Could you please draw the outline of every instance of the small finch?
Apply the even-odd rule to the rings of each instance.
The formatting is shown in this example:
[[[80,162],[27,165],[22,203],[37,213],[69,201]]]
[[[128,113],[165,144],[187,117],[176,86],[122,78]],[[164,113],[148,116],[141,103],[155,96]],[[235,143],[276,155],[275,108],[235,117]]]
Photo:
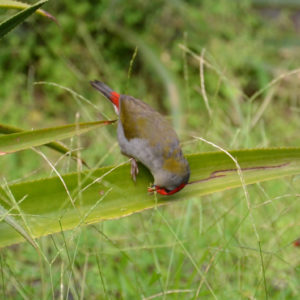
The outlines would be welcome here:
[[[155,191],[160,194],[165,195],[171,195],[181,190],[188,182],[190,175],[190,170],[189,165],[182,152],[178,138],[174,130],[168,122],[157,112],[144,102],[131,96],[119,94],[103,83],[99,81],[91,81],[91,85],[111,101],[114,106],[116,112],[119,116],[118,127],[117,131],[119,145],[122,153],[131,159],[131,176],[135,182],[138,171],[137,160],[149,169],[154,178],[154,185],[148,189],[149,193]]]

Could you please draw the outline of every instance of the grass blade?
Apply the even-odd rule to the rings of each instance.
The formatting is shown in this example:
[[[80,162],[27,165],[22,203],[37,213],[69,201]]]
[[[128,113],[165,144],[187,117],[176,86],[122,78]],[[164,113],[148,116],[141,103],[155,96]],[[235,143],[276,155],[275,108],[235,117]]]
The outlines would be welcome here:
[[[4,220],[3,221],[17,232],[26,240],[35,248],[36,248],[36,244],[35,243],[31,237],[21,225],[17,223],[14,217],[10,216],[6,210],[0,205],[0,220]]]

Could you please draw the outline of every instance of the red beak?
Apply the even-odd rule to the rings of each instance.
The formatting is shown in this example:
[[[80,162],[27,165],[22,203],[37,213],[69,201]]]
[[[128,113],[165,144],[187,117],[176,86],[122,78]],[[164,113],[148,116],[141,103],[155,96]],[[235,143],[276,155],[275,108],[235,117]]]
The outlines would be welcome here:
[[[171,195],[176,193],[185,187],[186,184],[182,183],[181,185],[174,189],[170,191],[168,191],[164,188],[163,188],[156,186],[150,187],[148,188],[148,192],[152,192],[156,191],[158,193],[162,195]]]

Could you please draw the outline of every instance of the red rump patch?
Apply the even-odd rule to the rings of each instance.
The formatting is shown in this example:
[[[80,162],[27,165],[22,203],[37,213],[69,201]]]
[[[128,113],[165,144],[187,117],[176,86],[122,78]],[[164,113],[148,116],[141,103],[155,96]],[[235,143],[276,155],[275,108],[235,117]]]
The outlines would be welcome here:
[[[117,92],[113,91],[111,93],[110,99],[114,105],[118,108],[119,108],[119,98],[120,96]]]
[[[300,238],[298,239],[293,242],[293,243],[295,247],[300,247]]]

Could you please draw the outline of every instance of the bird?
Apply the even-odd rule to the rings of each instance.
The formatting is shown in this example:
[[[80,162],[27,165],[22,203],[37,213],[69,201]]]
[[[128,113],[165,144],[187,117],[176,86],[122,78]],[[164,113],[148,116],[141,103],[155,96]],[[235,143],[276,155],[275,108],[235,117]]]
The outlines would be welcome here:
[[[190,176],[190,168],[188,162],[184,156],[181,149],[179,140],[175,131],[166,119],[159,113],[146,103],[131,96],[117,93],[104,83],[98,80],[90,81],[91,86],[102,93],[113,105],[115,110],[119,117],[117,131],[118,141],[122,154],[130,158],[131,166],[131,177],[135,182],[138,172],[137,160],[148,168],[152,174],[154,179],[154,184],[148,188],[148,192],[156,192],[162,195],[171,195],[178,192],[185,187],[189,180]]]

